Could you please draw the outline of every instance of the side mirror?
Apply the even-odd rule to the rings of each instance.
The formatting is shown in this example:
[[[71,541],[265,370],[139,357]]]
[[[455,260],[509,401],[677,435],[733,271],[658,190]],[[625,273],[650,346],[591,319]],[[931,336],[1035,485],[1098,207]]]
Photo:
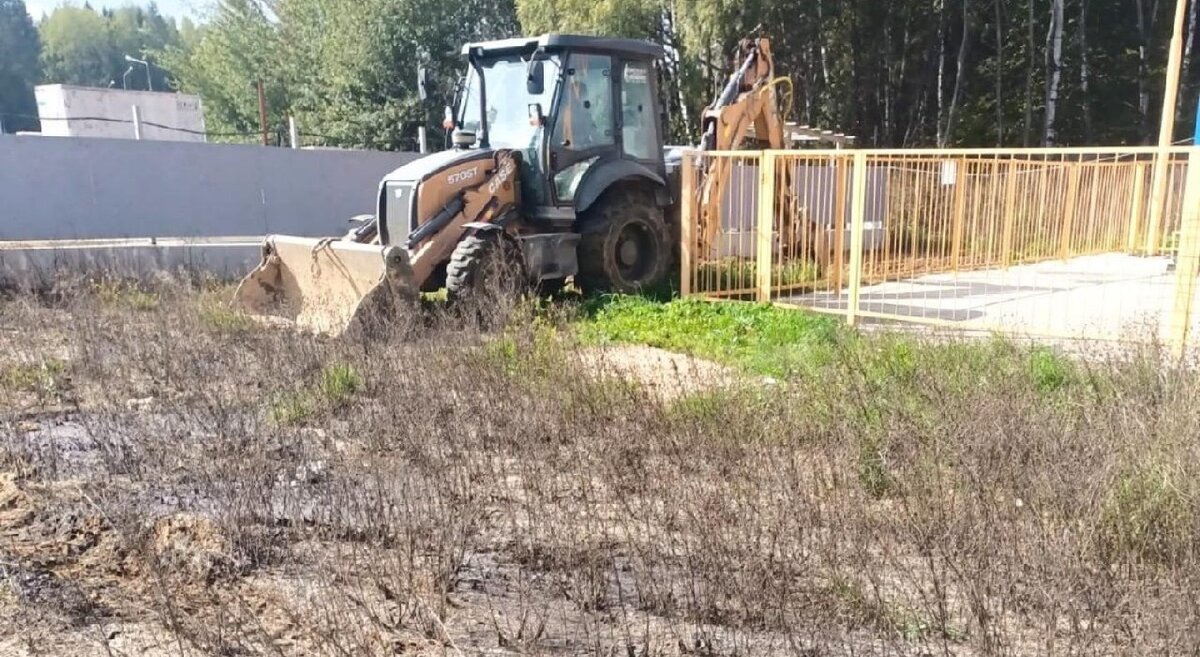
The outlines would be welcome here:
[[[416,93],[424,102],[430,95],[430,72],[425,66],[419,66],[416,70]]]
[[[540,95],[544,92],[545,84],[544,78],[545,74],[543,60],[531,60],[528,70],[527,81],[527,92],[531,95]]]

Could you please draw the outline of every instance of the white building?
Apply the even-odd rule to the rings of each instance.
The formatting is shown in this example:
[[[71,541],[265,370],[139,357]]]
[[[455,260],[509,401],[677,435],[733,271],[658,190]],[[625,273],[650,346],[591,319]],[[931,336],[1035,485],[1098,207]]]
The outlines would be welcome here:
[[[49,136],[96,137],[134,139],[138,137],[135,127],[135,111],[141,118],[141,139],[152,140],[206,142],[201,100],[198,96],[174,93],[88,87],[54,84],[34,87],[43,134]]]

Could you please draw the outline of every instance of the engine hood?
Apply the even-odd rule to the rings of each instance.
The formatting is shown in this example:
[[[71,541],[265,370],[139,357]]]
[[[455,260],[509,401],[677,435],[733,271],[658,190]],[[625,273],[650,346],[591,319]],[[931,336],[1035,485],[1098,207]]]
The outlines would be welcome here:
[[[490,149],[450,150],[429,154],[402,166],[385,175],[382,182],[409,182],[418,183],[426,180],[441,171],[463,163],[479,159],[491,158],[495,150]]]

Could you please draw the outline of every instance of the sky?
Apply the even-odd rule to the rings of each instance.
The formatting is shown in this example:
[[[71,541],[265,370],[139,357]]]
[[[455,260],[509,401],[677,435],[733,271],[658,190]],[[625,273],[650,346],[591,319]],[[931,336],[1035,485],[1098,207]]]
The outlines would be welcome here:
[[[155,0],[161,14],[178,18],[189,17],[195,18],[199,11],[208,4],[208,0]],[[26,8],[35,21],[40,19],[44,13],[50,13],[55,7],[65,4],[82,5],[85,0],[25,0]],[[116,8],[128,5],[143,5],[148,4],[149,0],[88,0],[95,9],[108,8]]]

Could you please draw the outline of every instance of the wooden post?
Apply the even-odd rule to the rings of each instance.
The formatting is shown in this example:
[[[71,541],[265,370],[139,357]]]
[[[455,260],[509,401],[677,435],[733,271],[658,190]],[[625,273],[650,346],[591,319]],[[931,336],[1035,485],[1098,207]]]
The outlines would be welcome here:
[[[1200,149],[1194,149],[1189,158],[1188,170],[1182,210],[1181,238],[1176,263],[1176,294],[1169,328],[1170,344],[1175,355],[1180,358],[1185,354],[1190,334],[1192,315],[1195,311],[1194,302],[1197,289],[1197,277],[1200,272]]]
[[[845,247],[847,179],[847,165],[849,160],[836,156],[835,161],[836,175],[834,213],[834,223],[833,268],[831,282],[831,289],[840,292],[843,284],[845,263],[844,264]]]
[[[1160,150],[1156,157],[1153,178],[1151,215],[1147,244],[1148,255],[1157,255],[1160,245],[1160,235],[1166,214],[1170,154],[1168,150],[1173,144],[1175,117],[1181,73],[1187,0],[1176,0],[1176,9],[1173,34],[1170,46],[1164,93],[1158,145]]]
[[[680,295],[685,298],[692,295],[693,273],[693,252],[695,244],[696,202],[695,168],[694,159],[698,154],[691,152],[685,152],[682,161],[681,173],[680,212],[679,216],[680,226]]]
[[[864,261],[864,243],[867,171],[867,154],[860,151],[854,154],[851,211],[850,277],[850,286],[847,313],[847,322],[852,326],[856,324],[859,308]]]
[[[759,160],[759,177],[757,195],[756,252],[757,259],[756,274],[757,301],[764,303],[770,302],[772,293],[772,278],[775,206],[777,154],[771,151],[763,151]]]
[[[955,164],[955,171],[954,214],[952,222],[951,266],[953,272],[958,272],[960,265],[962,244],[964,236],[966,197],[967,163],[965,159],[959,159]]]
[[[1073,163],[1068,175],[1068,187],[1065,201],[1064,216],[1060,241],[1060,258],[1064,260],[1069,259],[1075,215],[1077,211],[1081,171],[1080,163]]]
[[[1145,213],[1145,181],[1146,167],[1145,163],[1139,162],[1135,166],[1130,209],[1126,247],[1127,252],[1132,253],[1137,249],[1137,238],[1140,231],[1140,225]]]

